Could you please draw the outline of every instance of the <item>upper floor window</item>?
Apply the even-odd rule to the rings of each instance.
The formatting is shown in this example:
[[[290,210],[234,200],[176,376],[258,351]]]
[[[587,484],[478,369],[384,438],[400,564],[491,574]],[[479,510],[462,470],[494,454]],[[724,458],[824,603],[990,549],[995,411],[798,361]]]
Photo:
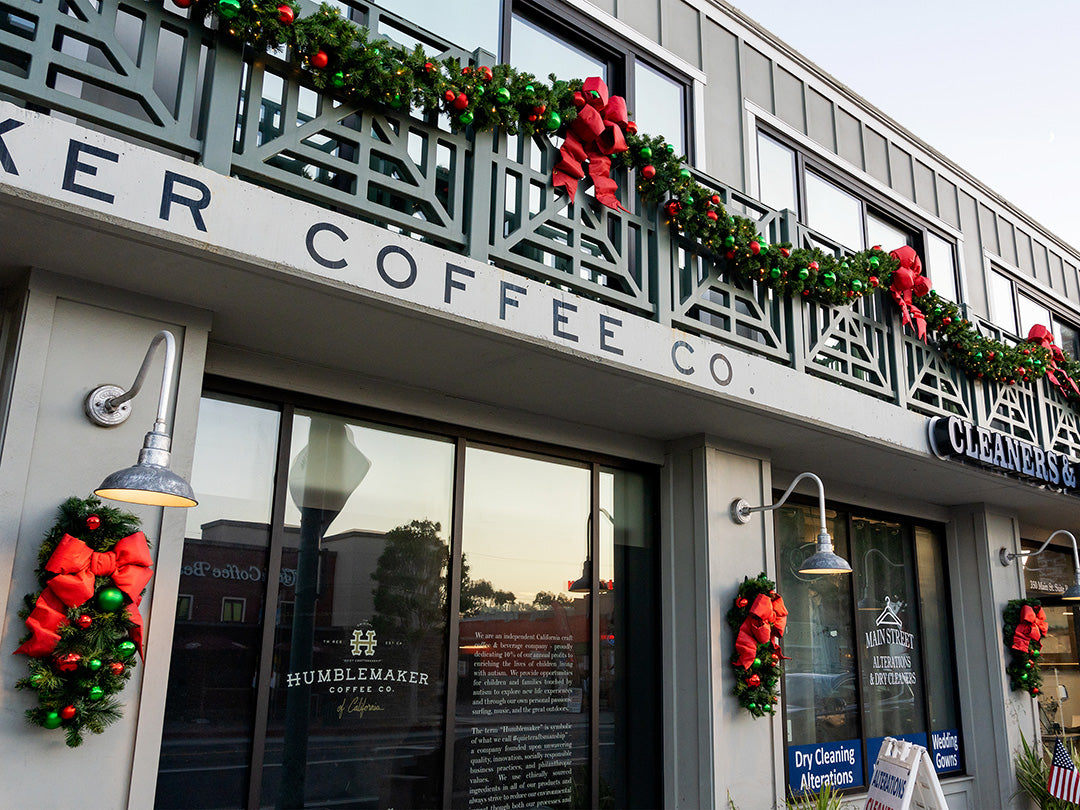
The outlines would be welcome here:
[[[954,301],[958,300],[957,265],[955,247],[945,239],[926,228],[905,223],[889,211],[886,203],[856,189],[847,187],[829,175],[828,169],[770,133],[759,131],[756,138],[758,192],[760,201],[774,210],[793,210],[800,221],[819,234],[810,241],[828,252],[840,247],[854,252],[878,245],[887,251],[906,245],[914,247],[920,254],[925,272],[935,289],[944,297]]]
[[[1010,277],[999,271],[991,269],[986,276],[989,315],[992,322],[1010,334],[1025,339],[1034,325],[1041,325],[1050,329],[1058,346],[1072,358],[1080,358],[1080,328],[1060,316],[1038,300],[1034,295],[1024,290]]]

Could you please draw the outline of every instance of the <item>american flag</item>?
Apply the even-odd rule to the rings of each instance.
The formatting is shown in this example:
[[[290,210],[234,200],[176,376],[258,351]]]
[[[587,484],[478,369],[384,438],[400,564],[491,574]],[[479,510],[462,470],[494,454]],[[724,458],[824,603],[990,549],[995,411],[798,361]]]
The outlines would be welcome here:
[[[1060,738],[1057,738],[1047,787],[1050,794],[1055,797],[1069,802],[1080,803],[1080,774]]]

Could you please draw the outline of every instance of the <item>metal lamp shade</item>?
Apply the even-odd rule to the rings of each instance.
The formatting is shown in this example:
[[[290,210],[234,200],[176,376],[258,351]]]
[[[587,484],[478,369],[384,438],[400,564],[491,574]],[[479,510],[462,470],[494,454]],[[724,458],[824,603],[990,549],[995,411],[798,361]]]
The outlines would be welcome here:
[[[197,505],[193,490],[188,482],[169,469],[170,454],[168,450],[171,441],[167,435],[152,431],[146,435],[137,464],[110,474],[95,491],[95,495],[117,501],[158,506],[189,507]]]
[[[582,577],[569,584],[568,591],[572,593],[591,593],[591,561],[587,560],[583,564]]]
[[[822,530],[817,539],[816,552],[805,560],[799,568],[799,574],[837,574],[850,573],[852,569],[848,562],[834,553],[830,535]]]
[[[1064,600],[1075,601],[1080,601],[1080,584],[1074,584],[1067,589],[1061,598]]]

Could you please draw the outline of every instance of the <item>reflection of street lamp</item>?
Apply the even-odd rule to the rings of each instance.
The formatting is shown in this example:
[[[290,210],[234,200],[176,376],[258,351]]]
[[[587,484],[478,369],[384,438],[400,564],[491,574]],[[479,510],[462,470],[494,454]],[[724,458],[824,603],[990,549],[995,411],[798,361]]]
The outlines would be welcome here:
[[[289,492],[301,515],[289,665],[290,674],[310,670],[313,658],[315,607],[318,596],[319,552],[322,537],[370,469],[371,463],[355,445],[347,426],[342,420],[312,415],[309,428],[308,445],[296,456],[289,474]],[[287,689],[281,787],[278,806],[285,808],[303,807],[307,761],[308,714],[310,710],[310,687],[301,680],[299,684]]]
[[[592,514],[590,513],[587,518],[586,529],[586,555],[583,565],[582,574],[580,578],[568,584],[568,591],[572,593],[591,593],[592,571],[592,562],[590,554],[591,544],[591,540],[589,528],[591,524]],[[598,510],[614,524],[614,518],[603,506]]]
[[[869,599],[869,568],[868,561],[871,554],[876,554],[882,558],[888,565],[898,568],[905,568],[903,563],[895,563],[883,552],[876,548],[870,548],[864,553],[861,567],[862,583],[862,590],[861,597],[857,606],[859,611],[875,611],[879,608]]]
[[[1025,558],[1035,556],[1042,553],[1053,538],[1059,535],[1066,535],[1071,541],[1073,550],[1074,566],[1074,585],[1070,586],[1061,596],[1062,600],[1075,601],[1080,601],[1080,553],[1077,546],[1077,541],[1074,535],[1068,531],[1061,529],[1052,533],[1036,551],[1015,553],[1009,551],[1004,547],[999,550],[999,558],[1002,565],[1007,566],[1018,558]]]

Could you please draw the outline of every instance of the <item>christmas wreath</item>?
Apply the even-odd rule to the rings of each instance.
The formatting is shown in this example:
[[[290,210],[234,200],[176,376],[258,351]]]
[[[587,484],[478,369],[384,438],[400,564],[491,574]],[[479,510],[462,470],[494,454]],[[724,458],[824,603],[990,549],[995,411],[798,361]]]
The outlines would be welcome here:
[[[744,578],[726,620],[736,633],[735,650],[732,661],[736,679],[734,691],[741,705],[756,717],[774,714],[778,700],[777,689],[782,672],[782,653],[779,641],[785,630],[788,612],[781,597],[775,592],[775,584],[762,573],[755,579]]]
[[[1043,609],[1038,599],[1015,599],[1009,601],[1004,610],[1003,639],[1011,658],[1006,668],[1012,690],[1027,691],[1033,698],[1040,694],[1042,680],[1037,660],[1041,653],[1041,639],[1048,634],[1048,623]]]
[[[29,631],[15,652],[28,655],[29,674],[17,682],[15,687],[37,692],[38,705],[26,711],[27,722],[48,729],[65,729],[67,746],[80,746],[85,732],[99,733],[121,717],[121,705],[114,697],[130,678],[137,651],[141,654],[142,624],[138,608],[145,587],[152,575],[152,557],[136,516],[102,504],[96,497],[82,499],[71,497],[60,506],[58,519],[40,547],[37,574],[41,591],[25,596],[25,607],[19,612]]]

